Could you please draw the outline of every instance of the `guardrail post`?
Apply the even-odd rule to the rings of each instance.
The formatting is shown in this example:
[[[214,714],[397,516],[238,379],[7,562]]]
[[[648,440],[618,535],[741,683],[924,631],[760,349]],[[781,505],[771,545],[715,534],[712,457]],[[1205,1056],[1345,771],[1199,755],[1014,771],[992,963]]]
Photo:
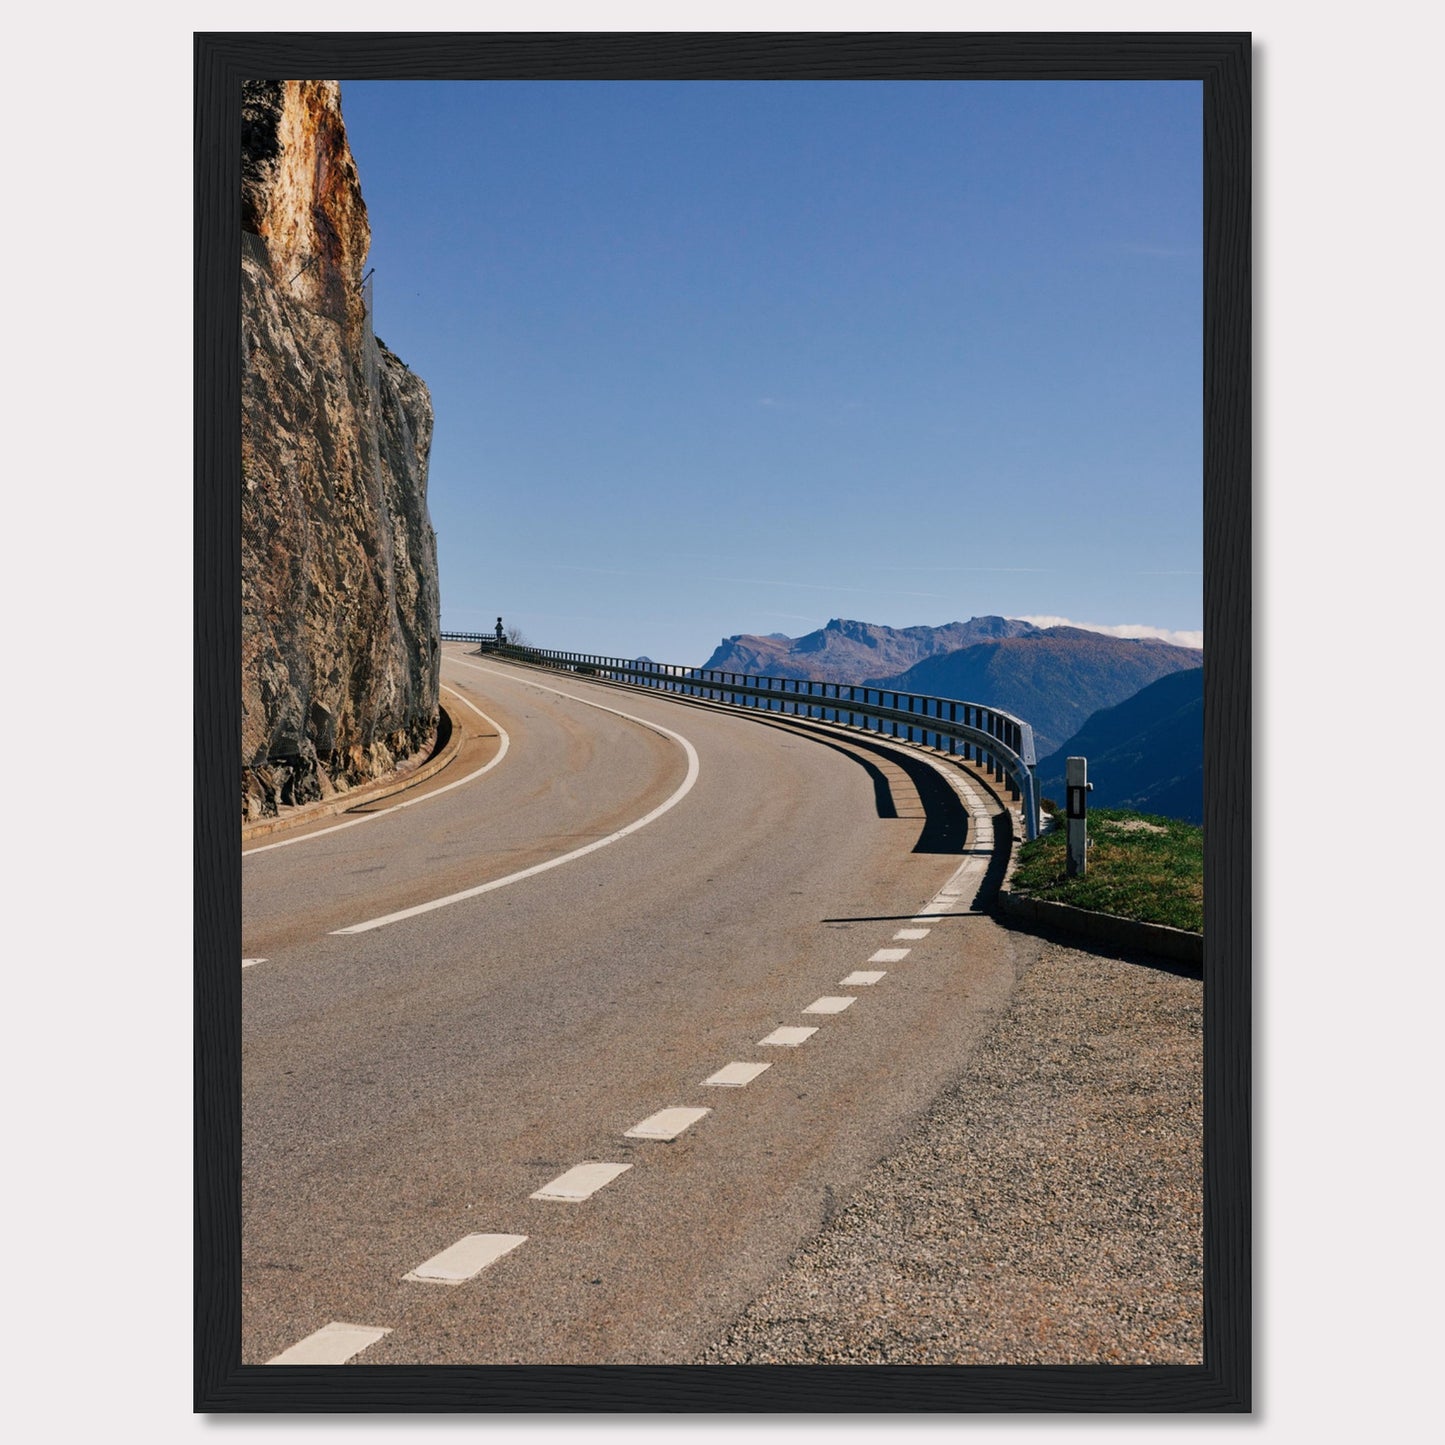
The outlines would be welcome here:
[[[1038,836],[1040,816],[1039,803],[1039,789],[1036,768],[1030,764],[1022,776],[1023,794],[1023,808],[1025,827],[1025,841],[1031,841]]]

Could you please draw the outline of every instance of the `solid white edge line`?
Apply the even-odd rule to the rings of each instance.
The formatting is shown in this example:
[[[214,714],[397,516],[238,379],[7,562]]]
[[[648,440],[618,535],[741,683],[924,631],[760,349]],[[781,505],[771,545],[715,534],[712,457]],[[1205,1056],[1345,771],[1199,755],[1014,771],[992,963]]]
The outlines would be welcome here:
[[[463,901],[526,879],[580,858],[622,839],[646,826],[669,811],[691,791],[697,780],[700,768],[697,753],[691,742],[680,734],[653,722],[525,679],[527,684],[639,724],[679,743],[685,751],[688,761],[687,773],[681,785],[669,798],[642,818],[607,836],[566,854],[503,877],[453,894],[354,925],[331,931],[333,935],[350,935],[382,927]],[[494,669],[474,668],[484,673]]]
[[[919,924],[935,922],[938,915],[953,913],[967,884],[974,885],[969,904],[976,900],[978,888],[994,851],[993,816],[980,786],[968,773],[923,754],[922,761],[942,777],[964,803],[974,834],[974,841],[961,850],[963,860],[945,884],[943,889],[919,909],[912,921]],[[841,724],[831,724],[818,719],[809,719],[819,730],[847,736],[854,731]],[[902,748],[908,746],[896,738],[878,737],[878,741]],[[659,695],[665,698],[673,695],[664,692]]]
[[[308,833],[242,851],[242,858],[274,849],[306,842],[389,815],[416,804],[428,801],[455,788],[471,783],[499,764],[508,752],[510,740],[505,729],[454,688],[441,683],[443,688],[457,698],[497,731],[500,741],[499,751],[487,764],[465,777],[392,806]]]

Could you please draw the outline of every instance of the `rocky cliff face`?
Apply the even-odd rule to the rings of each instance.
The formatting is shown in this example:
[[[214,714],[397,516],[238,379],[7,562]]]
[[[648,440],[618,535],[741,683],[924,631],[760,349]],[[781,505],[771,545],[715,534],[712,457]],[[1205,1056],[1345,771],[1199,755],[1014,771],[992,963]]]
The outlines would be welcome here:
[[[373,335],[362,281],[370,228],[342,121],[337,82],[244,82],[242,195],[242,814],[249,819],[275,811],[278,803],[306,802],[388,771],[434,736],[438,709],[439,609],[435,539],[426,508],[427,462],[434,419],[426,386]]]

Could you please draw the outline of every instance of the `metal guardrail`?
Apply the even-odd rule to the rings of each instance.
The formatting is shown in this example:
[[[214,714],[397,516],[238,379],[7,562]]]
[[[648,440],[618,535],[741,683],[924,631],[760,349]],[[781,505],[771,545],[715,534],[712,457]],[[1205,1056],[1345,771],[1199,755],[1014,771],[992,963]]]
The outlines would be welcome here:
[[[455,632],[441,631],[440,640],[444,642],[471,642],[495,648],[500,645],[494,632],[483,633],[471,632]]]
[[[576,654],[497,643],[494,634],[442,633],[442,640],[480,642],[502,656],[525,663],[729,704],[834,722],[924,744],[977,762],[1008,783],[1012,796],[1022,801],[1027,839],[1039,834],[1039,795],[1033,727],[1013,715],[985,705],[870,686],[752,675],[587,654]]]

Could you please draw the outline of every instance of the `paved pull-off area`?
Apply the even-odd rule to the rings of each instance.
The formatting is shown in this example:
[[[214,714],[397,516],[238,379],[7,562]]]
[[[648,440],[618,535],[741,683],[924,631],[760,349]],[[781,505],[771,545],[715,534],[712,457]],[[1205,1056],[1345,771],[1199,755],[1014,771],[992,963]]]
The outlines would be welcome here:
[[[362,827],[341,816],[269,838],[243,862],[243,1360],[249,1363],[674,1363],[735,1360],[1196,1361],[1199,1336],[1199,980],[1050,945],[999,927],[973,904],[999,873],[992,832],[1002,807],[971,770],[866,738],[501,664],[448,646],[444,676],[467,736],[457,760]]]

